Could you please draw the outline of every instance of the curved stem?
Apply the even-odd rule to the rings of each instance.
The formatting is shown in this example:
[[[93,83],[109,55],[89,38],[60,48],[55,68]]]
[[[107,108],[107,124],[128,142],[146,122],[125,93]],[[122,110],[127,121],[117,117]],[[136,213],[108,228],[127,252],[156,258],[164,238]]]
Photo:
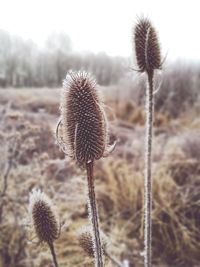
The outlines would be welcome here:
[[[151,175],[152,141],[153,119],[153,71],[147,73],[148,77],[148,85],[146,99],[146,144],[145,165],[145,180],[144,195],[145,199],[144,216],[144,250],[144,259],[145,267],[150,267],[151,265],[151,258],[152,226],[151,216],[152,212],[152,179]]]
[[[52,256],[54,264],[54,267],[59,267],[57,261],[57,259],[54,247],[53,242],[49,243],[48,243]]]
[[[99,224],[98,219],[98,215],[96,203],[95,190],[94,184],[93,169],[94,163],[93,161],[91,162],[86,164],[87,175],[88,187],[88,192],[89,198],[88,205],[89,213],[89,217],[91,221],[93,229],[93,231],[94,237],[93,235],[94,248],[95,266],[98,267],[103,267],[103,256],[101,243],[100,236]]]

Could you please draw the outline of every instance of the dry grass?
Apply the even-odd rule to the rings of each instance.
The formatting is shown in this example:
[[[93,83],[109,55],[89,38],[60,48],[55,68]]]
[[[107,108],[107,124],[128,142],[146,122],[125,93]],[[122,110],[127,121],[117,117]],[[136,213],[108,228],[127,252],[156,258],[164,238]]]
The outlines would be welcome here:
[[[79,227],[87,223],[86,190],[86,183],[85,174],[72,163],[63,157],[63,153],[59,151],[54,139],[53,134],[57,120],[59,95],[58,91],[48,90],[45,91],[12,90],[0,92],[1,127],[0,132],[0,152],[1,184],[9,153],[8,146],[11,136],[17,134],[22,137],[18,153],[14,158],[14,163],[8,178],[7,194],[3,199],[4,203],[3,216],[0,225],[0,267],[33,267],[51,266],[51,257],[47,247],[39,247],[29,240],[31,236],[29,227],[25,227],[28,201],[28,192],[34,187],[38,187],[44,190],[54,201],[57,205],[61,219],[65,224],[60,237],[55,244],[59,262],[61,267],[72,266],[93,266],[92,262],[80,248],[76,236],[76,232]],[[153,252],[154,266],[193,267],[198,266],[200,259],[199,253],[200,247],[199,242],[200,230],[199,225],[200,211],[199,154],[196,148],[200,146],[200,139],[198,133],[200,124],[194,116],[184,114],[179,119],[171,120],[166,117],[155,129],[153,164]],[[112,123],[112,134],[119,136],[119,143],[113,154],[108,158],[97,163],[95,176],[97,184],[97,193],[102,229],[111,240],[111,244],[108,250],[119,259],[128,259],[131,266],[139,267],[144,265],[141,254],[143,247],[143,230],[142,214],[143,192],[143,164],[144,128],[142,119],[135,120],[129,119],[136,112],[141,112],[136,105],[124,102],[120,107],[112,103],[113,110],[117,115],[117,120]],[[42,101],[42,110],[29,108]],[[107,267],[112,266],[111,262],[107,259]]]

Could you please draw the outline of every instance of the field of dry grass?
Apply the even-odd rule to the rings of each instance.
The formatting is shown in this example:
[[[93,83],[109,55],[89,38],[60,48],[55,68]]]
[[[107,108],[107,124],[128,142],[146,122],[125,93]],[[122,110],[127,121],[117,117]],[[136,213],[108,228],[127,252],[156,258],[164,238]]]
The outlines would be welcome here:
[[[29,224],[27,208],[29,192],[35,187],[40,188],[52,198],[57,207],[63,225],[61,234],[55,245],[58,256],[58,260],[61,267],[84,266],[93,266],[91,261],[78,245],[76,234],[79,227],[88,223],[86,202],[87,196],[85,173],[63,155],[55,141],[55,129],[59,114],[59,107],[60,89],[7,89],[0,91],[0,179],[1,184],[0,188],[4,187],[5,174],[8,169],[6,192],[0,199],[0,267],[33,267],[52,266],[50,254],[47,247],[37,245],[37,240]],[[194,108],[175,119],[163,113],[155,113],[155,119],[153,161],[153,266],[166,267],[195,267],[200,266],[200,184],[199,180],[200,176],[200,120]],[[110,156],[96,163],[96,185],[101,227],[111,242],[108,251],[121,261],[127,259],[132,267],[143,267],[143,259],[141,255],[143,248],[143,225],[142,216],[143,194],[144,140],[144,128],[145,114],[143,108],[139,107],[132,101],[124,99],[120,102],[110,98],[106,103],[110,108],[106,108],[110,121],[110,137],[119,139],[115,150]],[[107,266],[114,266],[107,258]],[[104,88],[105,95],[108,88]]]

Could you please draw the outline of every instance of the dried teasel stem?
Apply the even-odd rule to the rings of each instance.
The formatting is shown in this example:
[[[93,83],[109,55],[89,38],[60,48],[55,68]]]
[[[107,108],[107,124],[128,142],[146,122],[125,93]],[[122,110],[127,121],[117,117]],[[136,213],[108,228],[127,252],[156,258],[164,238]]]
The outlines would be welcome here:
[[[53,242],[49,242],[51,243],[48,243],[51,254],[53,259],[54,265],[54,267],[59,267],[58,264],[56,255],[54,247]]]
[[[139,72],[146,72],[148,79],[148,84],[146,92],[146,140],[145,151],[146,149],[145,158],[145,174],[144,201],[144,263],[145,267],[150,267],[152,263],[151,264],[151,260],[152,228],[152,221],[151,217],[152,211],[152,175],[151,171],[152,165],[152,150],[153,116],[153,99],[154,91],[153,84],[154,74],[154,70],[161,69],[162,64],[161,59],[160,48],[156,32],[154,28],[149,20],[144,18],[140,18],[135,28],[134,33],[134,40],[136,56],[137,63],[139,68]]]
[[[92,161],[86,164],[87,175],[88,187],[88,193],[89,199],[88,203],[89,215],[92,225],[93,229],[93,234],[94,234],[93,238],[93,242],[95,258],[95,265],[98,267],[103,267],[103,253],[101,243],[99,227],[98,214],[96,202],[94,182],[93,172],[94,162]]]
[[[145,248],[144,255],[145,265],[146,267],[150,267],[151,265],[151,254],[152,232],[152,222],[151,218],[152,210],[152,181],[151,168],[152,146],[152,141],[153,119],[153,71],[152,73],[148,73],[148,87],[146,93],[146,99],[147,97],[146,104],[146,141],[145,148],[146,146],[145,163],[145,182],[144,191],[145,199],[145,203],[144,224],[145,222],[144,229],[144,244]]]

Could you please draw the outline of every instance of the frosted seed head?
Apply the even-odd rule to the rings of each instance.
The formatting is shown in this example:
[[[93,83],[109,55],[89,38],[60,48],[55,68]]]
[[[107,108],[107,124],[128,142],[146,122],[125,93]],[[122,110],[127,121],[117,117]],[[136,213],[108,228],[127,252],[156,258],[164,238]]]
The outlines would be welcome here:
[[[94,248],[93,236],[93,232],[91,226],[88,225],[80,228],[77,233],[78,240],[81,247],[87,254],[90,257],[94,257],[94,252],[93,248]],[[106,249],[109,244],[109,241],[107,236],[101,231],[100,230],[100,234],[102,247],[103,252],[105,252]]]
[[[95,80],[86,72],[70,72],[66,77],[63,83],[63,90],[61,98],[61,117],[63,133],[63,140],[67,153],[76,160],[80,165],[84,165],[90,161],[96,160],[102,157],[106,146],[107,138],[106,124],[101,99],[98,93]]]
[[[51,201],[46,194],[42,192],[39,190],[33,189],[29,197],[29,215],[30,213],[32,223],[37,236],[40,242],[44,242],[51,243],[56,239],[58,238],[59,234],[59,223],[58,216],[53,205]]]
[[[133,39],[136,56],[137,63],[140,72],[151,72],[156,69],[161,69],[161,56],[160,47],[156,31],[154,27],[152,25],[149,19],[145,18],[139,18],[139,19],[134,29]]]

